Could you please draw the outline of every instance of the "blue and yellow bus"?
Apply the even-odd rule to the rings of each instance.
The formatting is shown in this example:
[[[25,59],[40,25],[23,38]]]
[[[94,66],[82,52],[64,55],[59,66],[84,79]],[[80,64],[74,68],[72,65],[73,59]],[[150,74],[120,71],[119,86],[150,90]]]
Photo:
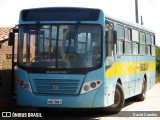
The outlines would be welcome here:
[[[32,106],[50,108],[104,108],[104,110],[116,113],[121,110],[126,98],[135,97],[136,99],[141,101],[145,99],[146,91],[150,89],[155,83],[155,78],[156,74],[155,69],[155,34],[152,30],[147,29],[140,25],[131,23],[106,16],[103,11],[99,9],[87,8],[55,7],[51,8],[43,8],[25,9],[20,12],[19,25],[18,30],[14,30],[10,34],[9,44],[14,46],[14,31],[18,31],[18,51],[17,64],[15,68],[15,76],[14,81],[15,85],[16,97],[15,95],[17,105],[26,106]]]

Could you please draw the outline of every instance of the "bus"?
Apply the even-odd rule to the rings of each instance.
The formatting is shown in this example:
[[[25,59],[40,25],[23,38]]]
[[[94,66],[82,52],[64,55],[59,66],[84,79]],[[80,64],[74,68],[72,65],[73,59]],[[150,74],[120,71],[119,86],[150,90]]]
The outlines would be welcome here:
[[[136,100],[143,101],[146,95],[146,91],[152,88],[155,83],[156,72],[155,71],[156,60],[155,53],[155,33],[151,30],[147,29],[140,25],[113,18],[106,15],[102,10],[93,8],[58,7],[49,7],[47,8],[39,8],[25,9],[20,12],[19,23],[18,28],[9,33],[9,45],[14,47],[15,33],[18,34],[17,63],[13,68],[15,75],[12,81],[15,92],[15,97],[17,105],[24,106],[34,106],[40,108],[71,108],[84,109],[101,108],[108,112],[117,113],[123,108],[125,100],[132,97],[136,98]]]

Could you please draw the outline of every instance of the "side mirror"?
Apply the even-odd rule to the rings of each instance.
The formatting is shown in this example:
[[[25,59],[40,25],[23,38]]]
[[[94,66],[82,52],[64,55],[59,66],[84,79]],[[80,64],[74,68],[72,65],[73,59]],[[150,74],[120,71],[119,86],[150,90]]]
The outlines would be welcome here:
[[[15,36],[13,32],[10,32],[9,35],[8,46],[13,46],[14,44],[14,42]]]
[[[117,41],[117,32],[115,31],[113,31],[113,41],[115,45]]]

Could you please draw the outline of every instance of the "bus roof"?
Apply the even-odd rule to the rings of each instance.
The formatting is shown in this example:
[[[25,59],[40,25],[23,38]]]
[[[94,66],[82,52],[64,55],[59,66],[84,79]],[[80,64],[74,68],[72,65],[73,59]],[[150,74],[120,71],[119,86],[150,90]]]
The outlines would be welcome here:
[[[88,8],[72,7],[44,7],[39,8],[35,8],[27,9],[23,9],[21,12],[21,16],[23,21],[97,21],[99,19],[100,9]]]
[[[143,31],[146,31],[150,33],[155,34],[155,31],[151,29],[149,29],[139,24],[130,22],[120,19],[116,18],[106,15],[105,14],[105,19],[113,21],[118,23],[123,24],[130,27],[137,29],[139,29]]]
[[[143,26],[136,23],[129,22],[124,20],[113,17],[106,14],[105,16],[105,20],[106,19],[122,24],[123,24],[130,27],[137,29],[139,29],[143,31],[146,31],[150,33],[155,34],[155,31],[154,31]],[[104,12],[103,10],[97,8],[93,8],[81,7],[40,7],[38,8],[32,8],[28,9],[24,9],[20,12],[31,11],[29,10],[33,11],[31,10],[35,11],[33,10],[37,11],[42,10],[43,12],[43,10],[58,9],[69,9],[74,11],[75,10],[80,10],[81,9],[86,11],[91,10],[103,11]],[[83,14],[85,13],[84,11]]]

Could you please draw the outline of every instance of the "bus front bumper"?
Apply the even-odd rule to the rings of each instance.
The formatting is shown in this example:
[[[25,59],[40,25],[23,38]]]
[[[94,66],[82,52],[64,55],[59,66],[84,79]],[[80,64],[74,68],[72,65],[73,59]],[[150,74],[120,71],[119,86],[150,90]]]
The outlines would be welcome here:
[[[18,91],[16,97],[16,99],[17,105],[24,106],[30,106],[41,107],[58,108],[91,108],[96,107],[94,108],[104,107],[104,102],[103,93],[101,92],[99,92],[102,87],[102,86],[98,89],[82,94],[74,95],[50,95],[46,94],[46,95],[39,94],[35,94],[31,92],[25,90],[18,86],[17,85],[17,89]],[[99,93],[101,94],[98,94]]]

